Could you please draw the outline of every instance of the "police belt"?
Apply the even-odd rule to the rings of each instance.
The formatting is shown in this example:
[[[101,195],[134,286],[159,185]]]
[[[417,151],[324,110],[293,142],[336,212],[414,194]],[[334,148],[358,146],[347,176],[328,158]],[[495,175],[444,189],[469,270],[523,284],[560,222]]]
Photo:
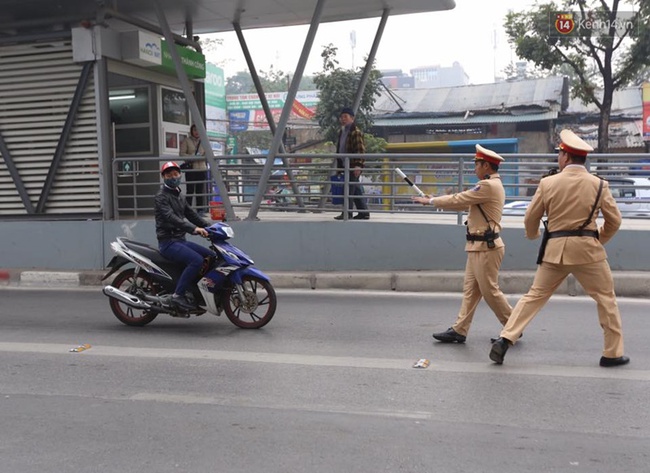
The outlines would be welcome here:
[[[549,232],[547,237],[548,239],[564,237],[592,237],[598,239],[599,237],[598,231],[594,230],[569,230],[567,231],[557,231]]]
[[[490,237],[483,235],[478,235],[466,234],[466,240],[469,241],[486,241],[491,240],[493,241],[499,238],[499,233],[495,233],[488,236]]]

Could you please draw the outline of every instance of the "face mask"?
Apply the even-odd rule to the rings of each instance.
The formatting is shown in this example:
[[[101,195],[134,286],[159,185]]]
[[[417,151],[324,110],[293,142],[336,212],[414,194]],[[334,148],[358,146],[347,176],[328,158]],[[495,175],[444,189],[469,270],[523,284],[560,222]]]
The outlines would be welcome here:
[[[164,179],[164,184],[169,187],[172,188],[177,188],[181,183],[181,177],[177,177],[179,178],[172,178]]]

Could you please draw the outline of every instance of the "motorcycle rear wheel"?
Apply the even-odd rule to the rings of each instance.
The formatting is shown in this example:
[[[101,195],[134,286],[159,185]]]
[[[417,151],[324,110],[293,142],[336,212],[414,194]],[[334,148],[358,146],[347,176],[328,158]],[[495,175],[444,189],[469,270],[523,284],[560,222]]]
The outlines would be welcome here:
[[[116,276],[111,285],[123,291],[135,295],[137,288],[150,295],[156,295],[156,291],[152,279],[146,272],[140,271],[136,277],[134,277],[135,270],[131,268],[122,272]],[[146,310],[142,310],[131,307],[124,303],[110,297],[109,302],[111,310],[118,320],[127,325],[132,326],[143,326],[149,323],[155,319],[157,315]]]
[[[276,293],[272,285],[268,281],[254,276],[247,275],[242,278],[242,284],[245,300],[241,301],[236,288],[234,287],[224,294],[222,304],[225,312],[229,320],[238,327],[248,329],[254,329],[261,328],[269,322],[275,314],[277,303]]]

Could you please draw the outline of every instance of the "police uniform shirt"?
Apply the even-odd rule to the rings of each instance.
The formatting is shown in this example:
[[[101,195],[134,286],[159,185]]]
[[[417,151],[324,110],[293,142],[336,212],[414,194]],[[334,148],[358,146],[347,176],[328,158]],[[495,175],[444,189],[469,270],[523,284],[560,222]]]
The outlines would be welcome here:
[[[599,178],[590,174],[583,165],[568,165],[559,173],[542,179],[524,217],[524,223],[527,238],[534,239],[540,236],[540,222],[544,214],[548,215],[548,231],[553,232],[579,229],[588,217],[595,202],[600,182]],[[592,237],[563,237],[548,239],[543,261],[551,263],[569,265],[590,263],[606,259],[606,252],[602,245],[609,241],[621,225],[621,214],[612,195],[607,182],[603,180],[603,186],[597,207],[590,223],[583,229],[588,230],[597,230],[596,220],[600,211],[605,221],[603,226],[599,228],[599,239]]]
[[[487,179],[481,179],[472,189],[451,195],[442,196],[433,198],[432,203],[435,207],[446,210],[459,211],[469,211],[467,221],[468,232],[472,235],[483,235],[488,228],[488,223],[477,206],[479,203],[489,222],[489,227],[496,233],[501,232],[501,223],[503,208],[505,201],[505,192],[499,174],[495,173]],[[488,251],[487,242],[483,241],[467,241],[464,251]],[[500,237],[495,240],[495,249],[505,246]]]

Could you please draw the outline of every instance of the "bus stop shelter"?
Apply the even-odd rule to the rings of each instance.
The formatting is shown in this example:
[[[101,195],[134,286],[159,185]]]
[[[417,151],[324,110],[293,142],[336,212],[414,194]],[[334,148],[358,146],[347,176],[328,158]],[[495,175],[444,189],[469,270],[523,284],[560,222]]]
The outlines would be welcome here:
[[[209,142],[204,123],[202,84],[205,74],[188,67],[187,50],[200,56],[190,56],[193,65],[201,67],[201,49],[195,34],[236,31],[259,95],[265,98],[244,35],[247,29],[299,25],[310,25],[297,61],[282,114],[276,124],[262,99],[274,137],[249,216],[254,219],[262,199],[262,190],[271,175],[275,156],[282,153],[282,138],[293,102],[319,25],[326,22],[379,17],[378,28],[359,87],[359,99],[377,52],[388,16],[454,9],[454,0],[287,0],[5,0],[0,15],[0,209],[0,219],[113,219],[115,203],[120,195],[113,195],[113,180],[120,178],[113,163],[119,152],[162,158],[174,156],[173,140],[165,140],[166,136],[183,137],[192,122],[196,124],[204,144]],[[215,184],[222,196],[227,194],[213,150],[207,146],[206,151]],[[172,118],[162,103],[172,103],[182,96],[186,102],[187,116]],[[161,44],[166,43],[167,63],[151,68],[150,57]],[[130,109],[116,107],[118,100],[133,96],[137,99]],[[235,217],[228,200],[223,200],[230,219]],[[404,31],[404,42],[408,45],[408,31]]]

